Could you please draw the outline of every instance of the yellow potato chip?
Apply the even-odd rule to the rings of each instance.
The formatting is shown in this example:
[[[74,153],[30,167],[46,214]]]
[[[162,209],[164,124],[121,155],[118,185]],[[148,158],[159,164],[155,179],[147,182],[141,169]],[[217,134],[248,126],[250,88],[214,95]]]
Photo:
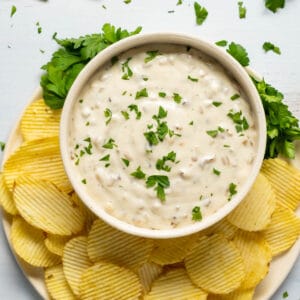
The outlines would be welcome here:
[[[129,270],[125,269],[113,264],[104,262],[100,262],[89,268],[82,274],[80,288],[80,299],[85,300],[97,299],[106,300],[130,300],[139,299],[141,292],[141,286],[138,278],[136,274]]]
[[[92,262],[89,259],[87,253],[87,237],[83,236],[79,236],[81,237],[76,237],[69,241],[66,245],[64,249],[63,256],[63,270],[66,278],[74,294],[77,295],[80,293],[79,288],[82,273],[88,268],[92,266]]]
[[[153,247],[153,241],[151,240],[127,234],[116,229],[106,224],[102,221],[98,219],[94,223],[88,236],[88,254],[91,260],[95,262],[102,260],[111,262],[118,265],[129,268],[134,271],[137,271],[140,266],[148,260]]]
[[[185,264],[187,272],[191,279],[196,285],[210,293],[220,294],[229,293],[238,288],[241,284],[245,277],[245,272],[244,261],[239,251],[232,242],[230,242],[221,235],[216,234],[209,237],[205,236],[200,237],[197,245],[191,253],[186,256]]]
[[[254,288],[250,289],[242,290],[244,289],[238,289],[228,294],[220,295],[216,295],[210,294],[207,299],[208,300],[252,300],[255,290]]]
[[[228,215],[227,220],[234,225],[241,229],[249,231],[257,231],[265,229],[271,221],[271,216],[275,209],[276,203],[276,196],[268,179],[261,173],[260,173],[250,191],[247,195],[234,211]]]
[[[277,199],[278,204],[285,207],[295,210],[300,202],[300,172],[295,168],[283,160],[278,158],[272,159],[264,160],[263,165],[261,170],[271,183],[276,193]]]
[[[267,274],[269,269],[269,265],[272,258],[272,254],[270,249],[262,233],[254,232],[248,232],[239,230],[234,237],[233,242],[240,251],[244,261],[246,276],[240,288],[243,289],[247,289],[254,288],[258,283],[262,281]]]
[[[143,291],[144,293],[148,293],[150,291],[153,281],[161,274],[163,270],[162,266],[159,265],[152,262],[147,262],[141,266],[138,271],[138,275],[140,279],[140,281],[142,285]]]
[[[64,236],[51,234],[47,234],[47,238],[45,240],[45,245],[49,251],[57,255],[61,256],[63,255],[63,251],[66,243],[70,240],[70,236]]]
[[[193,235],[189,236],[183,237],[178,238],[154,240],[154,245],[153,250],[150,256],[150,260],[160,265],[174,264],[183,260],[185,256],[189,253],[197,241],[198,237],[197,235]]]
[[[51,181],[61,190],[67,193],[71,192],[73,189],[68,179],[63,166],[60,153],[58,137],[51,137],[42,139],[29,141],[22,144],[7,160],[4,165],[4,171],[3,173],[7,187],[11,191],[13,190],[14,182],[18,176],[25,174],[29,174],[38,178]]]
[[[273,256],[275,256],[290,248],[295,242],[298,238],[300,234],[300,220],[290,209],[278,206],[272,216],[271,222],[267,228],[263,232],[267,241],[269,245]]]
[[[77,299],[73,293],[66,280],[63,272],[63,268],[61,264],[56,266],[55,266],[45,269],[45,281],[47,289],[52,299],[59,300],[75,300]]]
[[[17,215],[18,213],[18,211],[14,202],[12,194],[7,188],[5,183],[3,175],[0,172],[0,204],[4,209],[6,212],[12,215]]]
[[[161,275],[158,279],[154,281],[150,292],[143,298],[146,300],[174,300],[178,299],[183,300],[203,300],[207,299],[207,293],[198,287],[193,284],[187,274],[185,268],[179,268],[168,271],[166,274]]]
[[[220,221],[202,232],[200,234],[210,235],[215,234],[220,234],[222,235],[229,240],[231,240],[237,231],[238,229],[237,227],[233,225],[225,219],[224,219]]]
[[[17,178],[14,190],[14,199],[18,210],[22,217],[30,224],[45,231],[45,232],[60,235],[71,235],[80,231],[81,231],[84,225],[84,217],[78,206],[74,203],[69,195],[59,190],[50,182],[35,179],[34,177],[28,176],[22,176]]]
[[[41,267],[46,267],[56,265],[60,263],[61,259],[59,256],[55,255],[48,250],[45,245],[44,242],[45,237],[42,231],[38,229],[33,227],[27,223],[20,217],[14,217],[13,222],[11,228],[11,233],[10,237],[13,247],[14,251],[24,260],[28,263],[34,266]]]
[[[44,103],[44,99],[39,99],[39,100],[32,102],[26,109],[22,117],[20,127],[22,135],[25,141],[30,140],[42,138],[46,137],[57,136],[59,135],[59,126],[60,122],[61,110],[53,110]]]

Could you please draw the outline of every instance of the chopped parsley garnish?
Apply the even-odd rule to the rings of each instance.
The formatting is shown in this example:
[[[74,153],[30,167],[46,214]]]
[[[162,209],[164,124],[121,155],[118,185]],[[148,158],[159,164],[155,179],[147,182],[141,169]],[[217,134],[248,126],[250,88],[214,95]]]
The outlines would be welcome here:
[[[229,186],[228,191],[229,189],[229,194],[228,201],[229,201],[231,200],[233,195],[237,194],[237,190],[236,189],[237,185],[233,183],[230,183]]]
[[[42,32],[42,27],[41,27],[39,22],[36,23],[38,35],[39,34],[43,33]]]
[[[10,15],[11,19],[13,16],[17,11],[17,9],[15,5],[12,5]]]
[[[126,5],[127,4],[131,3],[131,0],[125,0],[123,1]]]
[[[167,161],[175,162],[176,158],[176,153],[173,151],[172,151],[167,154],[167,155],[162,157],[162,159],[158,159],[156,163],[156,169],[159,170],[163,170],[167,172],[169,172],[171,171],[171,167],[167,165],[166,164]]]
[[[272,11],[274,13],[276,13],[279,8],[284,8],[285,4],[285,0],[265,0],[265,7]]]
[[[191,126],[195,123],[192,121],[190,121],[189,124]]]
[[[202,219],[202,215],[201,210],[199,206],[195,206],[192,211],[192,220],[197,221],[201,221]]]
[[[235,94],[233,95],[229,98],[233,101],[241,97],[240,96],[239,94]]]
[[[41,85],[43,89],[43,96],[46,104],[53,109],[58,109],[62,108],[67,94],[72,84],[79,73],[88,62],[100,52],[112,44],[124,38],[137,34],[141,31],[141,27],[136,28],[132,33],[107,23],[102,26],[102,32],[87,35],[79,38],[59,39],[54,34],[53,39],[61,46],[57,51],[53,53],[51,61],[44,65],[42,68],[45,72],[41,78]]]
[[[80,99],[79,102],[80,104],[83,103],[84,99]]]
[[[224,144],[223,147],[228,148],[230,148],[230,145],[226,144]]]
[[[289,296],[287,291],[285,291],[282,295],[283,300],[284,299],[288,298],[288,296]]]
[[[160,55],[158,50],[153,50],[151,51],[147,51],[146,54],[148,55],[144,60],[145,63],[147,63],[154,59],[156,56]]]
[[[148,188],[155,187],[154,189],[156,192],[157,198],[159,198],[163,203],[165,200],[165,188],[168,188],[170,185],[169,179],[167,176],[161,175],[152,175],[148,177],[146,181],[146,187]]]
[[[125,158],[121,158],[123,163],[124,163],[127,168],[130,164],[130,161],[129,160]]]
[[[173,93],[173,99],[176,103],[180,104],[181,103],[182,97],[177,93]]]
[[[108,108],[106,108],[104,112],[105,119],[106,117],[107,119],[105,123],[107,126],[110,121],[111,121],[112,117],[112,113],[110,109]]]
[[[1,141],[0,142],[0,147],[1,151],[4,151],[5,147],[5,143]]]
[[[115,140],[111,138],[106,142],[106,143],[101,146],[104,148],[109,149],[113,149],[113,147],[117,147],[116,143],[115,145]]]
[[[91,138],[89,137],[83,140],[88,143],[88,146],[84,147],[85,153],[89,154],[90,156],[92,153],[92,147]],[[80,155],[80,156],[84,155],[81,153],[84,153],[83,150],[81,150]]]
[[[141,169],[140,165],[136,170],[137,171],[132,172],[130,175],[138,179],[145,179],[146,175]]]
[[[258,81],[252,78],[263,104],[266,117],[267,129],[267,143],[265,155],[265,158],[274,158],[281,154],[286,157],[291,158],[295,158],[295,146],[292,142],[300,139],[300,130],[298,121],[289,110],[287,105],[283,103],[283,94],[269,84],[264,81]]]
[[[245,6],[243,6],[243,2],[241,1],[239,1],[238,4],[239,14],[239,18],[241,19],[246,18],[246,14],[247,10]]]
[[[89,126],[90,124],[90,122],[88,120],[85,124],[85,126]]]
[[[213,169],[213,173],[218,176],[222,173],[218,170],[214,168]]]
[[[242,115],[242,111],[236,112],[235,112],[232,110],[231,109],[227,115],[236,125],[235,128],[238,133],[248,129],[249,127],[249,125],[245,117],[243,116]]]
[[[182,0],[178,0],[177,4],[175,5],[179,6],[177,5],[182,5]]]
[[[243,66],[248,66],[250,61],[246,50],[242,45],[231,42],[226,51],[232,56]]]
[[[129,57],[123,64],[122,62],[122,70],[123,74],[121,78],[124,80],[129,80],[129,78],[133,76],[133,73],[130,67],[129,66],[129,61],[133,58]]]
[[[121,111],[121,113],[125,119],[126,120],[127,120],[131,117],[129,117],[129,113],[125,111]]]
[[[215,107],[219,107],[221,104],[222,106],[222,102],[214,101],[212,103]]]
[[[280,55],[281,53],[281,51],[279,47],[274,45],[273,43],[269,42],[264,42],[263,46],[262,46],[265,51],[265,52],[272,51],[277,54]]]
[[[148,77],[144,77],[142,78],[144,81],[148,81],[150,79]]]
[[[201,6],[198,2],[194,2],[194,8],[196,19],[196,24],[198,25],[202,25],[202,24],[206,19],[208,15],[208,12],[205,7],[201,7]]]
[[[141,90],[136,92],[135,99],[137,100],[143,97],[148,97],[148,93],[146,88],[144,88]]]
[[[132,104],[128,106],[128,108],[131,112],[134,111],[136,115],[136,119],[138,120],[140,119],[142,115],[141,111],[139,111],[138,106],[136,104]]]
[[[86,179],[82,179],[81,181],[84,185],[85,183],[86,185],[87,181]]]
[[[207,134],[213,138],[215,138],[218,134],[218,130],[210,130],[205,132],[207,133]]]
[[[198,82],[198,79],[196,78],[190,77],[192,76],[188,75],[187,78],[192,81],[194,82]]]
[[[110,154],[108,154],[99,159],[99,161],[109,161],[110,157]]]
[[[226,40],[221,40],[214,43],[217,44],[215,45],[222,47],[226,47],[228,43]]]
[[[158,93],[159,97],[164,98],[166,97],[166,93],[164,92],[160,92]]]
[[[159,143],[159,139],[157,137],[155,132],[153,131],[148,131],[150,132],[145,132],[144,135],[150,146],[155,145],[157,145]]]

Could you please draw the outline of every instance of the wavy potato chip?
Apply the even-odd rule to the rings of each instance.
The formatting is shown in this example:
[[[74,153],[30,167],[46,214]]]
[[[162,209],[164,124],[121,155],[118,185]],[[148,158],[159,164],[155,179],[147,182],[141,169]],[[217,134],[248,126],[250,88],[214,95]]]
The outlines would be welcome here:
[[[17,178],[14,190],[14,199],[17,208],[23,218],[30,224],[43,230],[48,233],[67,236],[77,233],[82,230],[84,223],[84,217],[80,209],[72,200],[70,196],[65,193],[58,190],[56,186],[50,182],[35,179],[34,177],[28,176],[22,176]]]
[[[153,249],[150,256],[150,260],[155,263],[162,265],[173,264],[182,261],[185,257],[191,250],[196,243],[199,235],[190,235],[190,236],[168,239],[160,239],[154,240],[154,244]]]
[[[224,219],[220,221],[202,232],[206,235],[218,234],[225,235],[223,236],[229,240],[231,240],[238,230],[238,228],[229,222],[225,219]]]
[[[80,288],[80,299],[85,300],[97,299],[106,300],[110,300],[114,299],[118,300],[139,299],[142,290],[140,284],[139,279],[136,274],[129,270],[110,263],[100,262],[89,268],[82,274]]]
[[[184,268],[179,268],[168,271],[166,274],[161,275],[158,279],[154,281],[150,292],[143,298],[146,300],[174,300],[178,299],[183,300],[203,300],[207,299],[207,293],[198,287],[194,285],[188,276]]]
[[[271,217],[275,209],[276,203],[276,196],[268,179],[261,173],[260,173],[254,183],[250,191],[247,195],[234,211],[227,216],[227,220],[238,228],[249,231],[259,231],[265,229],[271,221]]]
[[[29,141],[22,144],[7,160],[4,165],[3,173],[7,187],[11,191],[13,191],[14,183],[18,176],[27,174],[42,179],[51,181],[61,190],[67,193],[71,192],[73,189],[69,181],[64,169],[61,158],[59,146],[59,141],[58,137],[51,137],[42,139]]]
[[[300,219],[290,209],[278,206],[272,216],[272,220],[267,229],[263,231],[266,240],[270,247],[273,257],[285,251],[291,247],[295,242],[298,238],[300,234]]]
[[[151,240],[127,234],[116,229],[110,226],[98,219],[94,223],[88,235],[88,255],[93,262],[102,261],[107,261],[123,267],[126,267],[136,272],[140,266],[144,264],[148,260],[153,247],[153,241]]]
[[[234,245],[221,235],[216,234],[209,237],[205,236],[200,237],[197,245],[193,250],[185,259],[185,264],[187,272],[194,284],[206,291],[217,294],[229,293],[238,288],[241,284],[245,277],[245,272],[244,261],[238,249]]]
[[[153,282],[163,271],[163,270],[162,266],[159,265],[152,262],[147,262],[141,266],[138,271],[138,275],[141,283],[142,285],[143,291],[144,293],[148,293],[150,290]]]
[[[75,300],[77,299],[73,293],[66,280],[63,271],[62,264],[45,269],[45,281],[47,289],[52,299],[59,300]]]
[[[12,215],[17,215],[18,213],[18,211],[14,202],[12,194],[8,189],[5,183],[4,179],[3,174],[0,173],[0,204],[4,209],[6,212]]]
[[[65,245],[70,239],[72,237],[68,236],[65,236],[50,234],[48,232],[47,237],[45,240],[45,245],[49,251],[57,255],[62,256]]]
[[[79,236],[74,238],[67,243],[64,249],[63,254],[63,270],[66,278],[72,290],[75,295],[79,295],[80,292],[79,287],[81,280],[81,276],[85,270],[93,265],[89,259],[87,253],[87,237],[83,236]]]
[[[244,261],[246,276],[240,288],[243,289],[247,289],[254,288],[258,283],[262,281],[267,274],[269,270],[269,265],[272,258],[272,254],[269,246],[264,237],[263,233],[253,232],[248,232],[239,230],[233,238],[233,242],[240,251]]]
[[[282,159],[277,158],[273,159],[264,160],[261,170],[271,183],[276,193],[277,197],[277,203],[281,206],[286,207],[292,210],[296,209],[300,202],[300,171],[290,165]]]
[[[45,237],[42,231],[30,225],[26,222],[20,217],[14,217],[12,222],[10,238],[13,246],[14,251],[25,261],[30,264],[37,267],[46,267],[56,265],[60,263],[61,259],[59,256],[55,255],[48,250],[45,245],[44,242]]]
[[[32,102],[26,109],[22,117],[20,127],[21,133],[25,141],[37,139],[46,137],[57,136],[59,135],[59,127],[61,114],[61,110],[53,110],[44,103],[44,99],[39,99],[39,100]]]
[[[228,294],[220,295],[209,295],[207,299],[210,300],[252,300],[255,290],[254,288],[250,289],[242,290],[244,289],[238,289]]]

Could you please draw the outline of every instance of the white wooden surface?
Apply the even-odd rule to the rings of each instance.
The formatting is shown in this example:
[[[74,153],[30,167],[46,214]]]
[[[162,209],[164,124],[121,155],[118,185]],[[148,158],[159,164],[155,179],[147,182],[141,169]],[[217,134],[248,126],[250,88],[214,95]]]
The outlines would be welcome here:
[[[243,0],[247,10],[247,18],[241,20],[238,16],[237,0],[199,0],[200,4],[205,6],[209,12],[209,16],[202,26],[196,26],[193,9],[193,1],[183,0],[183,5],[176,6],[177,0],[132,0],[131,4],[127,5],[121,0],[51,0],[46,1],[32,0],[0,0],[0,140],[5,142],[13,125],[39,83],[39,78],[41,74],[40,66],[47,62],[52,52],[56,49],[56,45],[51,39],[52,33],[57,32],[59,37],[71,37],[99,31],[103,24],[108,22],[131,30],[142,24],[144,32],[165,31],[176,31],[194,34],[212,41],[223,39],[240,43],[248,50],[252,68],[263,75],[266,79],[284,93],[286,101],[295,115],[300,119],[300,88],[299,84],[300,74],[300,1],[294,0],[286,0],[286,8],[275,14],[264,8],[263,0]],[[6,300],[19,299],[40,299],[33,289],[23,276],[10,252],[3,232],[0,227],[0,299]],[[291,273],[272,299],[280,300],[284,291],[288,291],[289,295],[288,299],[300,300],[300,260],[299,258]],[[264,41],[270,41],[280,46],[282,52],[281,56],[271,53],[265,54],[261,47]],[[10,12],[12,4],[18,8],[16,14],[10,19]],[[42,26],[42,34],[37,33],[37,21]],[[46,52],[41,54],[40,49]],[[102,8],[104,4],[107,9]]]

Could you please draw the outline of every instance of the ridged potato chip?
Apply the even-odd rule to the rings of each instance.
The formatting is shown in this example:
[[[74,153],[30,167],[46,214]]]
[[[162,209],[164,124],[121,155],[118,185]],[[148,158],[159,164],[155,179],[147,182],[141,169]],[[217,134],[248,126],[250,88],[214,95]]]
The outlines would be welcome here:
[[[279,205],[286,207],[292,210],[296,209],[300,202],[300,171],[293,167],[283,160],[278,158],[272,159],[264,160],[261,171],[262,171],[271,183],[276,193],[277,197],[277,201]]]
[[[142,285],[143,291],[144,293],[148,293],[150,290],[153,282],[163,271],[163,270],[162,266],[159,265],[152,262],[147,262],[141,266],[138,271],[138,275],[141,283]]]
[[[179,268],[168,271],[166,274],[161,275],[158,279],[154,281],[150,292],[143,298],[146,300],[178,300],[176,299],[185,300],[203,300],[207,299],[207,293],[198,287],[194,285],[188,276],[184,268]]]
[[[244,261],[238,249],[234,245],[221,235],[216,234],[209,237],[205,236],[200,237],[197,245],[191,253],[186,256],[185,263],[186,268],[189,276],[196,285],[210,293],[218,294],[229,293],[238,288],[241,284],[245,277],[245,272]]]
[[[85,219],[82,212],[76,204],[72,200],[70,196],[63,192],[57,189],[57,187],[50,182],[35,179],[34,177],[28,176],[22,176],[17,178],[14,190],[14,199],[17,208],[22,217],[30,224],[43,230],[48,233],[67,236],[77,233],[83,229]]]
[[[273,256],[275,256],[285,251],[291,247],[295,242],[298,238],[300,234],[300,220],[290,209],[278,206],[272,216],[272,220],[267,229],[263,231],[264,235],[269,245]]]
[[[47,238],[45,240],[45,245],[49,251],[57,255],[61,256],[63,255],[63,251],[66,243],[70,240],[70,236],[64,236],[51,234],[47,234]]]
[[[71,192],[73,189],[69,181],[64,169],[61,158],[59,146],[59,141],[58,137],[51,137],[42,139],[29,141],[22,144],[8,159],[5,163],[3,173],[7,187],[11,192],[13,189],[14,183],[17,177],[23,174],[28,174],[36,177],[40,179],[48,180],[52,182],[61,190],[67,193]]]
[[[244,289],[238,289],[228,294],[222,295],[214,295],[210,294],[207,299],[210,300],[252,300],[255,290],[254,288],[250,289],[242,290]]]
[[[164,239],[154,240],[153,250],[150,256],[150,260],[160,265],[174,264],[183,260],[185,256],[189,253],[197,241],[198,237],[197,235],[190,235],[190,236],[168,239]]]
[[[229,240],[231,240],[235,234],[237,232],[238,228],[229,222],[225,219],[224,219],[220,221],[207,229],[203,231],[203,234],[207,235],[218,234],[225,235],[223,236]],[[202,232],[200,233],[201,235],[202,233]]]
[[[271,221],[271,217],[275,209],[276,203],[276,196],[270,183],[266,177],[261,173],[260,173],[256,179],[255,182],[250,191],[247,195],[234,211],[228,215],[227,220],[234,225],[241,229],[249,231],[259,231],[265,229]]]
[[[244,261],[246,276],[240,288],[243,289],[247,289],[254,288],[258,283],[262,281],[267,274],[269,270],[269,265],[272,258],[272,254],[269,246],[264,237],[263,233],[253,232],[248,232],[239,230],[234,237],[233,242],[240,251]]]
[[[39,100],[32,102],[26,109],[22,117],[20,127],[22,135],[25,141],[37,139],[46,137],[57,136],[59,135],[59,126],[60,122],[61,110],[53,110],[44,103],[44,99],[39,99]]]
[[[138,278],[136,274],[129,270],[125,269],[113,264],[104,262],[100,262],[89,268],[82,274],[80,288],[80,299],[85,300],[99,299],[104,300],[129,300],[139,299],[141,292],[141,286]]]
[[[63,268],[61,264],[56,266],[55,266],[45,269],[45,281],[47,289],[52,299],[57,300],[75,300],[77,299],[73,293],[66,280],[63,272]]]
[[[12,215],[17,215],[18,213],[18,211],[14,202],[12,194],[8,189],[5,183],[3,175],[0,172],[0,204],[4,209],[6,212]]]
[[[33,227],[26,222],[20,217],[14,217],[12,222],[10,238],[13,246],[14,251],[25,261],[30,264],[37,267],[46,267],[56,265],[60,263],[61,259],[59,256],[55,255],[48,250],[45,245],[44,242],[45,237],[42,231],[38,229]]]
[[[136,272],[140,266],[144,264],[148,260],[153,247],[153,241],[151,240],[127,234],[116,229],[110,226],[98,219],[94,223],[88,236],[88,255],[93,262],[102,261],[107,261],[130,269]]]
[[[64,249],[63,256],[63,270],[66,278],[72,290],[75,295],[79,295],[80,292],[79,287],[81,280],[81,276],[85,270],[93,265],[89,259],[87,253],[87,237],[83,236],[79,236],[74,238],[67,243]]]

